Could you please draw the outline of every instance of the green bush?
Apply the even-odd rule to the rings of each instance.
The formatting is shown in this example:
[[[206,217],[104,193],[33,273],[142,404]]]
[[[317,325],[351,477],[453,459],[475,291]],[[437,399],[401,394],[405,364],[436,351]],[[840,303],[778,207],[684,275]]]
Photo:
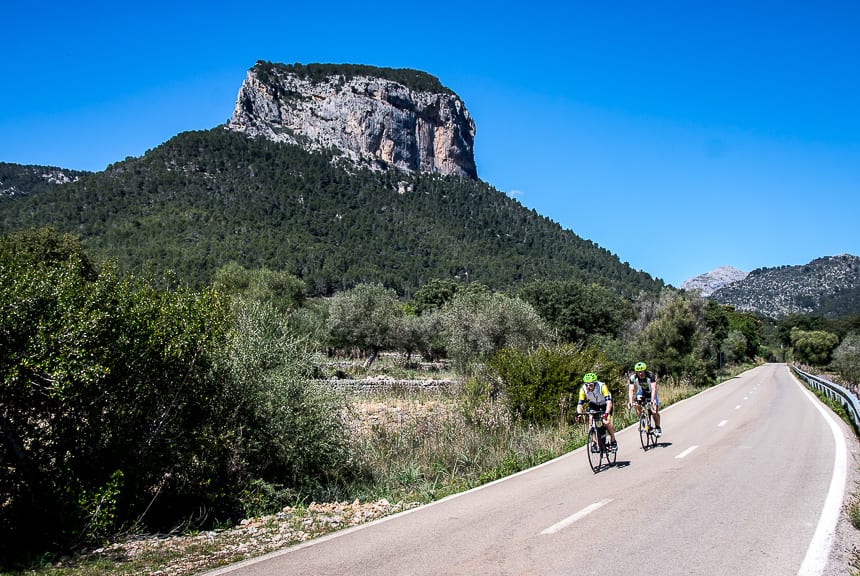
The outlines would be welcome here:
[[[200,526],[235,519],[245,511],[307,495],[326,495],[351,469],[337,396],[308,384],[309,356],[288,334],[283,315],[258,299],[240,300],[231,306],[216,290],[191,291],[166,278],[121,277],[113,265],[97,270],[74,239],[44,229],[0,238],[0,527],[0,565],[37,554],[100,543],[126,526],[161,532],[194,522]]]
[[[159,496],[184,491],[198,480],[189,476],[187,466],[206,439],[200,436],[200,423],[206,420],[208,405],[199,401],[217,394],[217,384],[209,379],[207,349],[222,333],[224,311],[214,294],[157,289],[152,282],[120,277],[112,265],[97,272],[74,239],[43,230],[0,238],[0,406],[3,433],[0,456],[0,558],[38,546],[57,547],[97,541],[118,524],[133,521]]]
[[[250,270],[243,267],[235,262],[231,262],[217,270],[214,276],[213,283],[218,290],[229,294],[240,295],[247,298],[271,303],[279,312],[286,313],[303,305],[306,298],[306,286],[300,279],[282,271],[273,271],[266,268]]]
[[[345,400],[328,389],[310,382],[313,366],[311,352],[305,349],[300,340],[290,334],[283,319],[273,307],[261,302],[240,300],[234,306],[234,325],[222,353],[225,371],[222,377],[227,384],[220,418],[223,444],[230,447],[230,459],[235,476],[231,481],[243,484],[259,479],[275,486],[288,487],[297,493],[318,497],[334,483],[351,474],[351,466],[345,424],[342,418]]]
[[[830,362],[833,353],[839,343],[839,337],[835,334],[821,330],[815,330],[809,331],[800,329],[795,327],[791,329],[790,335],[791,343],[795,357],[798,361],[815,366],[825,366]]]
[[[568,421],[574,412],[583,375],[587,372],[596,371],[614,390],[614,396],[621,392],[607,375],[613,376],[618,373],[618,367],[608,361],[597,348],[566,344],[542,346],[533,351],[525,351],[507,348],[500,351],[488,363],[501,380],[505,400],[512,416],[530,423],[540,424]]]
[[[860,385],[860,335],[856,334],[848,334],[835,350],[833,354],[833,365],[846,380],[856,386]]]

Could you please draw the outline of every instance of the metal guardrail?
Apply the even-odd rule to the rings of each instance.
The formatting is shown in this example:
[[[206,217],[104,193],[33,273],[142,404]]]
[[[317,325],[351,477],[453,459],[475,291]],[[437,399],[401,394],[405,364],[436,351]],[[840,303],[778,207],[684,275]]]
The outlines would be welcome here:
[[[828,398],[839,403],[844,407],[854,423],[855,430],[860,430],[860,400],[849,390],[839,385],[824,379],[805,372],[792,365],[791,368],[799,378],[806,382],[808,386],[823,394]]]

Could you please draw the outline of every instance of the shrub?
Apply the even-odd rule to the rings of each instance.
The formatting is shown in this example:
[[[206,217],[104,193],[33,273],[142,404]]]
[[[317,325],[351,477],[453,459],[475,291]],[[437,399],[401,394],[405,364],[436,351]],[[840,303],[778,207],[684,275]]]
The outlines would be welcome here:
[[[816,366],[826,366],[830,361],[833,353],[839,343],[839,337],[832,333],[820,330],[807,331],[795,327],[791,329],[790,335],[792,348],[796,359],[801,362]]]
[[[99,543],[123,527],[134,525],[157,532],[195,521],[200,525],[235,519],[241,513],[306,495],[324,495],[352,470],[340,415],[342,404],[331,392],[308,384],[309,356],[288,333],[281,313],[259,299],[239,300],[231,308],[216,290],[191,291],[166,278],[121,277],[111,264],[97,271],[74,240],[47,230],[0,237],[0,528],[0,565],[33,554]]]
[[[222,354],[225,372],[222,377],[226,383],[225,398],[220,416],[222,441],[229,449],[232,474],[228,484],[238,489],[254,480],[260,480],[275,487],[288,487],[298,494],[320,495],[335,479],[349,475],[350,465],[345,424],[341,416],[345,401],[330,390],[310,382],[313,366],[311,353],[290,333],[281,317],[273,307],[261,302],[241,300],[234,305],[234,324]]]
[[[215,293],[157,289],[154,282],[119,275],[113,265],[97,271],[75,241],[47,230],[14,235],[0,239],[0,410],[3,431],[0,458],[0,559],[40,547],[55,548],[98,541],[112,529],[141,515],[158,496],[185,491],[196,481],[185,471],[204,441],[200,425],[207,417],[208,404],[200,401],[215,396],[218,385],[209,378],[207,348],[220,337],[225,313]]]
[[[833,354],[833,365],[847,381],[857,386],[860,385],[860,335],[854,334],[848,334],[836,349]]]
[[[568,420],[577,401],[583,374],[593,371],[606,375],[615,375],[619,368],[609,363],[599,349],[567,344],[542,346],[533,351],[522,351],[514,349],[505,349],[496,354],[488,364],[497,373],[502,383],[505,400],[512,416],[530,423],[540,424]],[[614,394],[620,392],[616,384]]]

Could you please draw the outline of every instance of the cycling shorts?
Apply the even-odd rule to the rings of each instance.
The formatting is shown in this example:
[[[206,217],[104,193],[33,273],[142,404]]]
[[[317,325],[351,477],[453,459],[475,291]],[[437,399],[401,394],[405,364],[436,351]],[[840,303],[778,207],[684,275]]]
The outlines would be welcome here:
[[[598,411],[605,412],[607,404],[600,404],[589,402],[588,405],[588,411]],[[609,412],[610,416],[614,410],[614,405]]]
[[[636,396],[636,401],[639,403],[646,403],[651,402],[651,395],[646,395],[640,394]],[[655,395],[655,402],[659,407],[659,402]]]

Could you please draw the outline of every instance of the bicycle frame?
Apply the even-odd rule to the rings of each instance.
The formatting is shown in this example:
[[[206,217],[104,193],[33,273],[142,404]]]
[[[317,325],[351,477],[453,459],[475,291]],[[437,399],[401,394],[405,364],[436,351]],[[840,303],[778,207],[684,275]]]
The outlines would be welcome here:
[[[602,421],[603,411],[587,410],[582,413],[589,416],[589,425],[586,448],[589,464],[595,474],[606,466],[614,466],[617,454],[615,450],[611,450],[608,445],[609,441],[609,433]],[[598,449],[597,452],[593,452],[591,447],[596,445]]]
[[[640,440],[643,450],[647,450],[652,447],[656,446],[656,435],[654,429],[652,405],[650,400],[646,401],[636,401],[641,408],[639,420],[639,426]]]

